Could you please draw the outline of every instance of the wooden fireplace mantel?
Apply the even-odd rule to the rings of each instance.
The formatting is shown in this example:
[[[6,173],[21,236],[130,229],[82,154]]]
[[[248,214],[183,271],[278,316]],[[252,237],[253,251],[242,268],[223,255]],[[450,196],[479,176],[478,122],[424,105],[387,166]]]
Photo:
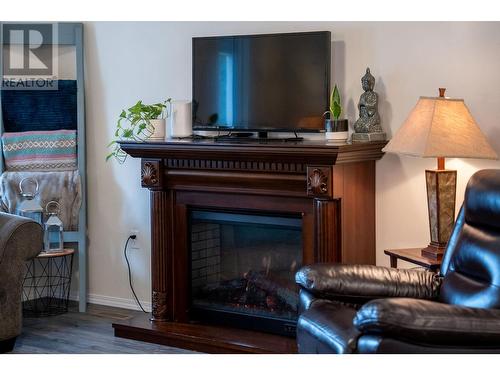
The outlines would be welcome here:
[[[141,185],[150,190],[151,210],[151,240],[152,322],[132,322],[115,324],[115,335],[210,352],[293,352],[294,345],[291,339],[265,334],[227,328],[222,329],[193,324],[189,316],[188,243],[188,212],[191,207],[219,208],[235,210],[239,209],[298,214],[302,216],[303,250],[303,264],[318,262],[331,262],[375,264],[375,161],[382,157],[386,142],[376,142],[336,145],[323,141],[281,142],[217,142],[210,140],[179,140],[153,143],[120,142],[122,149],[131,156],[141,158]]]
[[[245,161],[292,162],[307,164],[339,164],[349,162],[376,160],[380,159],[384,153],[380,150],[385,146],[386,142],[376,142],[348,144],[338,144],[321,141],[279,142],[273,141],[260,143],[256,142],[215,142],[211,140],[176,140],[167,142],[120,142],[122,149],[132,157],[165,159],[170,158],[196,160],[204,159],[208,160]]]

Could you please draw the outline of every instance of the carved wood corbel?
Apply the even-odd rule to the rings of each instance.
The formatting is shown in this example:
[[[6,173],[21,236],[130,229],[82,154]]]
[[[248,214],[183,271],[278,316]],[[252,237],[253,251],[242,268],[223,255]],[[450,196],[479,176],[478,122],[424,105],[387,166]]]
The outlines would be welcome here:
[[[149,188],[157,188],[161,186],[161,176],[162,178],[161,161],[159,160],[154,160],[142,159],[141,164],[141,183],[142,187]]]
[[[319,198],[331,198],[332,194],[332,168],[328,166],[307,166],[307,195],[312,197]]]

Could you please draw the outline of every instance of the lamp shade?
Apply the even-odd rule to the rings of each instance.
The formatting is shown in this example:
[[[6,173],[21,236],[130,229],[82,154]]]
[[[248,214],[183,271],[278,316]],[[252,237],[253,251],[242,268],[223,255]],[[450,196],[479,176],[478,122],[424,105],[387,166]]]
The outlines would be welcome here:
[[[384,149],[383,152],[395,153],[427,158],[432,157],[449,157],[491,159],[498,159],[498,155],[492,148],[476,123],[462,99],[453,99],[442,97],[420,97],[416,105],[404,123]]]

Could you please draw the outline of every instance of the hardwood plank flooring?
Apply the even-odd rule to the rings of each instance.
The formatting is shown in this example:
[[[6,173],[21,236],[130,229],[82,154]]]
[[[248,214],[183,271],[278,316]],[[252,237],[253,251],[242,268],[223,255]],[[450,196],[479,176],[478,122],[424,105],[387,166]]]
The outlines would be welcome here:
[[[144,313],[130,310],[90,304],[87,313],[78,313],[76,307],[71,307],[68,313],[52,317],[24,318],[22,334],[18,337],[13,353],[36,354],[171,354],[196,353],[188,350],[115,337],[113,332],[112,323],[126,320],[143,315]]]

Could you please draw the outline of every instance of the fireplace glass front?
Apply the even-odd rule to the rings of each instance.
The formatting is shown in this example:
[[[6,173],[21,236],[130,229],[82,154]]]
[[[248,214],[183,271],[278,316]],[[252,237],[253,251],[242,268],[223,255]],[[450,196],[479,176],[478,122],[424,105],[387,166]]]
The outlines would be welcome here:
[[[294,276],[302,261],[302,220],[300,216],[272,215],[218,211],[192,210],[190,214],[191,272],[191,316],[197,320],[220,324],[226,324],[287,335],[294,335],[297,316],[298,290],[294,280]]]

